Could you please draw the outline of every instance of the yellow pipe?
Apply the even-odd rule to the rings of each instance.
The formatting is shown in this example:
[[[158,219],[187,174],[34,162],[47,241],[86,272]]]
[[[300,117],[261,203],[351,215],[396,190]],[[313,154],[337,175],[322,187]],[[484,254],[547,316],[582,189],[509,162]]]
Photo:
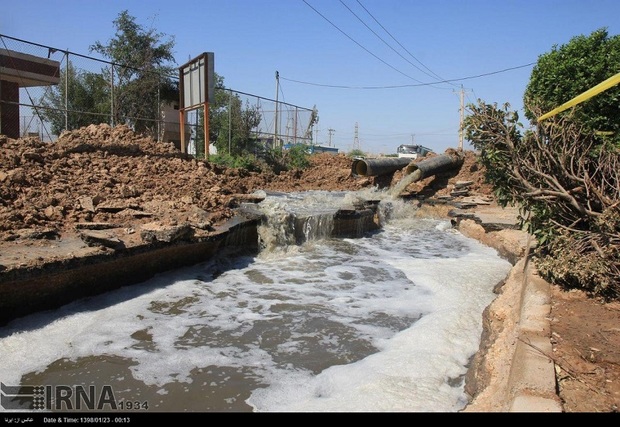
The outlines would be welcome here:
[[[563,111],[584,101],[602,92],[619,83],[620,83],[620,72],[579,95],[567,102],[543,115],[538,118],[539,122],[544,120]]]

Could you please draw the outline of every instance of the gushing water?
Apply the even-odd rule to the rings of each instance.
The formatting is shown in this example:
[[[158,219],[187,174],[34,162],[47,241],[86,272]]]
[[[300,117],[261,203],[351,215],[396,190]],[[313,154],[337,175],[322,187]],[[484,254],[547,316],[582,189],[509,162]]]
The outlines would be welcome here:
[[[459,411],[466,403],[463,381],[471,356],[477,351],[482,328],[482,311],[494,299],[493,287],[507,275],[511,265],[492,250],[452,230],[448,221],[418,218],[412,206],[382,194],[312,192],[303,194],[269,195],[260,206],[267,218],[261,237],[265,249],[255,256],[228,258],[224,254],[199,265],[164,274],[140,284],[72,303],[58,310],[21,318],[0,329],[0,380],[5,384],[57,385],[85,384],[110,385],[117,401],[145,404],[150,411]],[[357,239],[330,239],[330,212],[369,197],[383,199],[380,205],[383,228]]]
[[[413,173],[406,174],[397,184],[390,188],[389,193],[392,197],[392,198],[396,198],[400,196],[402,192],[406,189],[406,187],[412,183],[417,181],[421,178],[422,174],[420,170],[416,169]]]

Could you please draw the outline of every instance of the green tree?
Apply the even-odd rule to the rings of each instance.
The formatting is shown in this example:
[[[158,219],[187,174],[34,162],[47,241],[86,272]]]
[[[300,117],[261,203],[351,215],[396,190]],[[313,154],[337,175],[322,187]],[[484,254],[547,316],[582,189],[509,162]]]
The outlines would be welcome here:
[[[135,131],[148,133],[155,135],[162,102],[178,100],[178,82],[176,78],[177,69],[174,65],[173,49],[174,39],[152,29],[147,29],[136,23],[136,19],[125,10],[121,12],[113,22],[116,29],[115,36],[106,44],[97,41],[90,47],[91,51],[97,52],[116,64],[109,68],[104,69],[103,74],[109,76],[114,73],[114,99],[113,112],[114,122],[127,124],[133,127]]]
[[[222,138],[228,138],[228,110],[230,91],[226,90],[223,77],[215,73],[214,80],[215,89],[214,92],[214,100],[209,105],[209,116],[210,120],[209,124],[210,142],[214,143],[217,149],[219,154],[228,153],[227,145],[225,146],[219,142]]]
[[[485,177],[493,186],[499,203],[504,206],[509,204],[519,206],[523,223],[538,241],[537,264],[542,275],[552,282],[571,288],[580,288],[597,295],[615,299],[620,297],[620,188],[620,171],[617,166],[620,160],[617,149],[608,144],[600,145],[592,132],[586,132],[568,116],[555,119],[532,130],[525,130],[516,113],[507,104],[502,107],[481,102],[469,106],[471,113],[465,120],[464,127],[467,138],[480,153],[480,161],[485,167]],[[592,155],[597,146],[597,156]]]
[[[246,154],[255,154],[261,150],[261,143],[251,132],[261,123],[262,115],[256,106],[251,106],[247,101],[244,108],[242,101],[239,96],[234,94],[230,91],[226,91],[227,97],[227,105],[222,108],[219,115],[220,130],[215,141],[218,152],[227,153],[233,156],[240,156]]]
[[[554,45],[551,51],[540,56],[533,70],[524,95],[525,113],[529,121],[534,121],[541,113],[545,113],[559,106],[614,75],[620,72],[620,36],[609,37],[607,30],[603,28],[593,32],[588,36],[581,35],[573,38],[566,44],[561,46]],[[613,132],[615,141],[620,141],[620,84],[572,108],[573,120],[592,132],[598,131]]]
[[[226,154],[233,157],[243,156],[249,154],[255,155],[262,151],[262,144],[253,134],[254,129],[261,123],[262,115],[257,106],[253,106],[246,102],[245,108],[240,97],[224,87],[224,79],[216,73],[215,83],[214,101],[209,104],[209,138],[210,144],[214,144],[219,155]],[[203,110],[198,110],[198,127],[196,131],[196,148],[198,157],[204,158],[204,140],[203,129],[204,123]]]
[[[44,107],[39,112],[45,120],[51,123],[53,133],[58,135],[64,130],[76,129],[97,122],[105,122],[109,120],[110,112],[110,97],[109,86],[101,74],[77,70],[70,61],[67,68],[61,70],[60,81],[59,85],[53,87],[39,100],[39,104]]]
[[[464,128],[467,138],[480,152],[480,161],[485,167],[486,178],[493,185],[499,204],[519,205],[523,222],[538,241],[536,263],[542,276],[550,281],[569,288],[581,288],[594,295],[615,299],[620,298],[620,170],[620,151],[620,87],[611,88],[568,110],[538,123],[537,118],[614,75],[620,70],[620,37],[610,37],[603,28],[587,36],[574,37],[568,44],[560,47],[554,46],[550,52],[540,56],[524,95],[525,113],[533,124],[528,130],[520,123],[518,114],[507,105],[487,104],[480,100],[469,107],[471,114],[465,119]],[[599,131],[612,132],[612,137],[601,136]]]

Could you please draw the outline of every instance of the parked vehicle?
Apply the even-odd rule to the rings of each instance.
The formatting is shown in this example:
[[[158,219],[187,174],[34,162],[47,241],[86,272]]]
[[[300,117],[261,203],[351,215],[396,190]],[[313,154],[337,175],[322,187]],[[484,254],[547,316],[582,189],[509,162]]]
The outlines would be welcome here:
[[[410,145],[402,144],[397,149],[397,153],[399,158],[410,158],[414,159],[419,157],[423,157],[434,150],[416,144],[414,145]]]

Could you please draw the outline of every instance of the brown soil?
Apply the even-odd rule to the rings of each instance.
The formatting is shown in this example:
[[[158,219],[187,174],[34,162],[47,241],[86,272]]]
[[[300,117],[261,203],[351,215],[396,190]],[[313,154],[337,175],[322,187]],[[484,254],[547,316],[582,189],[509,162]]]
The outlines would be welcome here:
[[[207,234],[215,231],[218,226],[235,215],[235,208],[241,200],[251,200],[253,191],[356,190],[376,186],[381,188],[394,185],[402,178],[399,172],[387,177],[360,177],[351,174],[352,160],[345,155],[318,154],[311,157],[311,168],[280,173],[255,173],[221,167],[181,153],[171,144],[158,143],[134,133],[125,126],[92,125],[79,130],[64,133],[52,144],[33,138],[15,140],[0,136],[0,273],[17,265],[22,266],[59,256],[58,251],[77,256],[79,247],[61,247],[72,236],[79,236],[79,224],[103,224],[109,232],[127,245],[138,244],[141,238],[138,230],[158,225],[189,224],[198,233]],[[568,292],[552,287],[551,328],[559,396],[565,412],[617,412],[620,405],[620,303],[602,303],[580,292]],[[492,201],[491,188],[485,183],[474,153],[465,151],[464,163],[459,170],[424,179],[408,186],[402,196],[421,198],[449,196],[458,181],[469,181],[469,195],[479,200]],[[81,246],[82,252],[102,249]]]
[[[556,378],[558,390],[565,412],[618,412],[620,407],[620,302],[606,303],[590,298],[580,291],[573,290],[567,292],[552,285],[551,306],[551,322],[553,357],[556,367]]]

